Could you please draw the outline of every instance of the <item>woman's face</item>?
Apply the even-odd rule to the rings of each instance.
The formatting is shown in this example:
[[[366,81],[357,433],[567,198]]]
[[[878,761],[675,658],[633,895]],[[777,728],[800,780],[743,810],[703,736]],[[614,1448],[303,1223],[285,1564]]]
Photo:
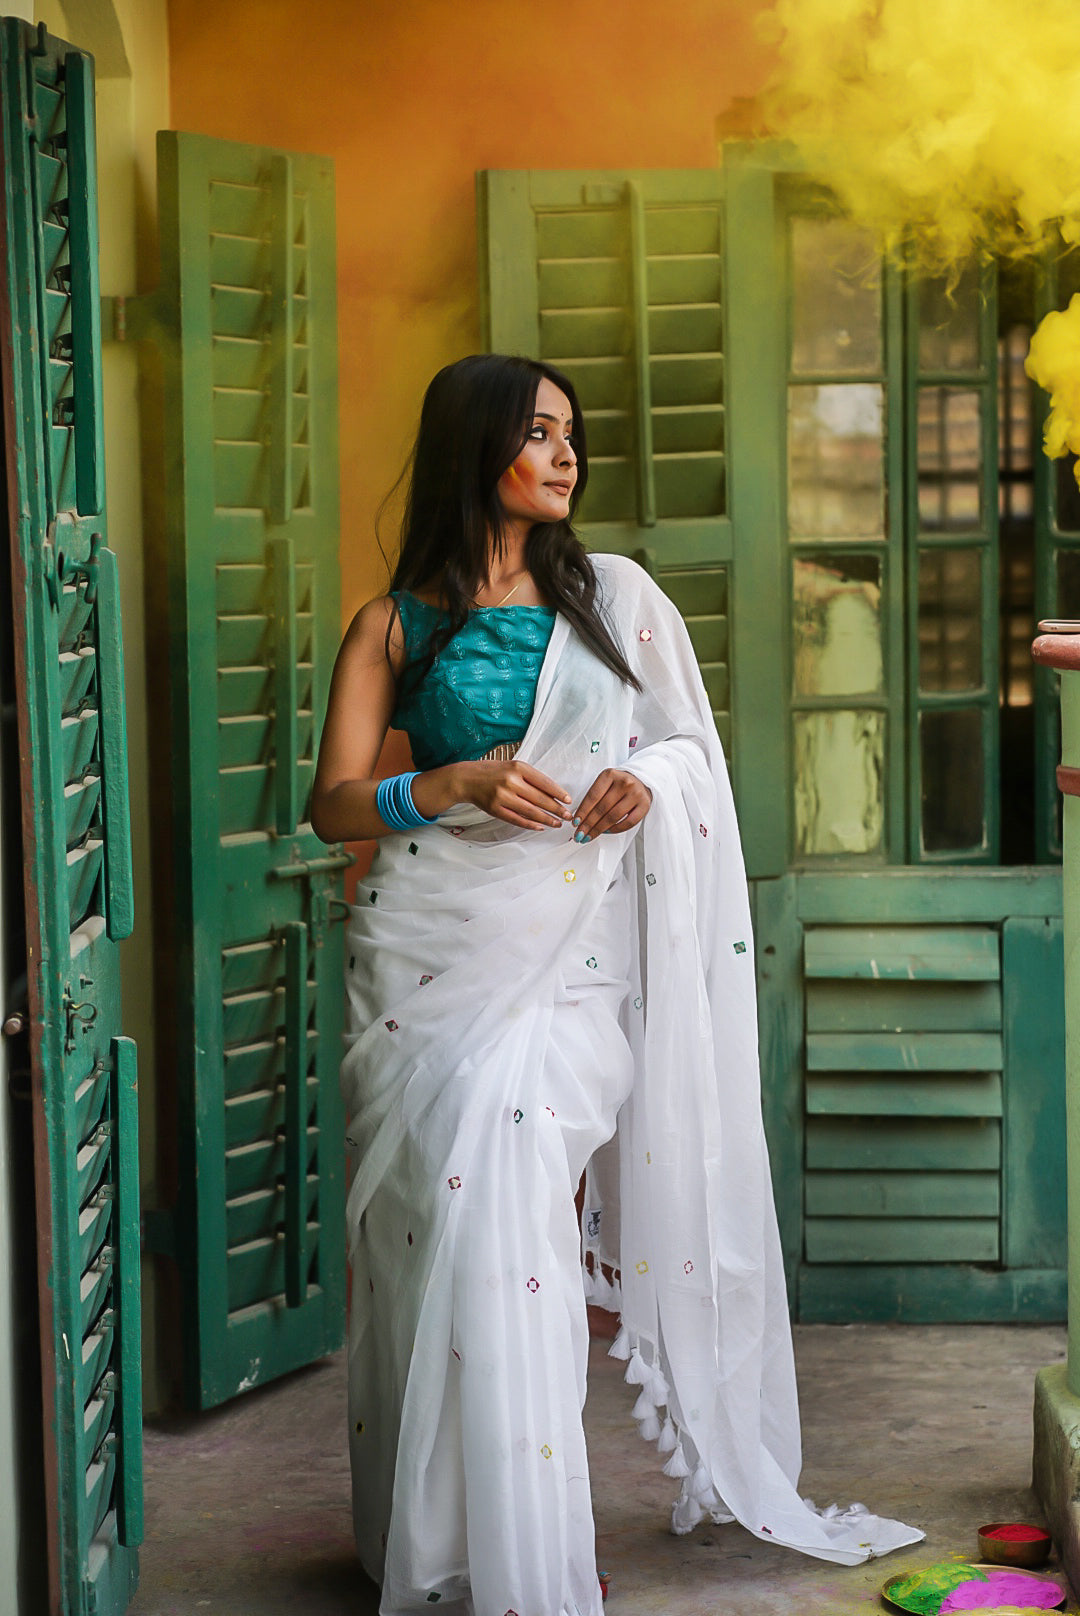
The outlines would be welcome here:
[[[576,456],[572,445],[573,423],[570,403],[565,394],[547,378],[541,378],[536,396],[533,421],[526,443],[515,460],[499,480],[498,489],[509,522],[527,527],[538,521],[553,522],[568,518],[571,495],[577,479]]]

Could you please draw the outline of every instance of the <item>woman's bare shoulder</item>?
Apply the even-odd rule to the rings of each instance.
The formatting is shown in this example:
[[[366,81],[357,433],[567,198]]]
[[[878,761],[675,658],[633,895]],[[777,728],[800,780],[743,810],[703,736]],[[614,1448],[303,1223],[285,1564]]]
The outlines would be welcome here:
[[[355,613],[344,635],[342,651],[346,656],[371,664],[385,660],[389,635],[389,647],[392,657],[405,649],[395,601],[390,595],[383,595],[370,600]]]

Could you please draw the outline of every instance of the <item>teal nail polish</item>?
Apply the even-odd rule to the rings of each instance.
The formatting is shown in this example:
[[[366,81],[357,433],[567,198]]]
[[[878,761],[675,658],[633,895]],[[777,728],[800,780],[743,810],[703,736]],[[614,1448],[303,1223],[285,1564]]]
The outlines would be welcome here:
[[[582,843],[588,840],[588,839],[582,832],[578,831],[573,838],[576,843]]]
[[[572,818],[572,824],[576,827],[580,825],[581,821],[579,816]]]

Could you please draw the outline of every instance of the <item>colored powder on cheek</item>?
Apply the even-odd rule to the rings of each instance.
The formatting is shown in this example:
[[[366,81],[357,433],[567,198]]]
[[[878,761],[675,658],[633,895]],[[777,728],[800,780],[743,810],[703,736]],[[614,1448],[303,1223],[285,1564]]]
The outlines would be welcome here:
[[[940,1605],[941,1616],[960,1611],[998,1611],[1002,1606],[1011,1605],[1034,1609],[1054,1609],[1062,1599],[1062,1590],[1056,1583],[1044,1581],[1022,1572],[994,1570],[982,1581],[969,1581],[954,1589]]]
[[[889,1587],[889,1598],[906,1610],[921,1616],[936,1616],[942,1608],[942,1600],[960,1585],[985,1576],[971,1565],[949,1562],[936,1564],[913,1573]]]
[[[981,1535],[991,1539],[1015,1542],[1031,1542],[1047,1538],[1049,1535],[1045,1530],[1020,1523],[1003,1525],[993,1528]]]

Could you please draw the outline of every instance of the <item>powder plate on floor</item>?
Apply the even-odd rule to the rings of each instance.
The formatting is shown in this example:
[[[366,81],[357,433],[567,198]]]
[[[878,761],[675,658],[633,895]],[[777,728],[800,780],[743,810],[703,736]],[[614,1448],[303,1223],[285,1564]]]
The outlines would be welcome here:
[[[1059,1608],[1065,1603],[1065,1590],[1058,1582],[1043,1575],[995,1566],[945,1561],[893,1577],[882,1586],[882,1595],[892,1605],[915,1616],[949,1616],[952,1612],[978,1611],[997,1612],[1007,1608],[1039,1611]]]

